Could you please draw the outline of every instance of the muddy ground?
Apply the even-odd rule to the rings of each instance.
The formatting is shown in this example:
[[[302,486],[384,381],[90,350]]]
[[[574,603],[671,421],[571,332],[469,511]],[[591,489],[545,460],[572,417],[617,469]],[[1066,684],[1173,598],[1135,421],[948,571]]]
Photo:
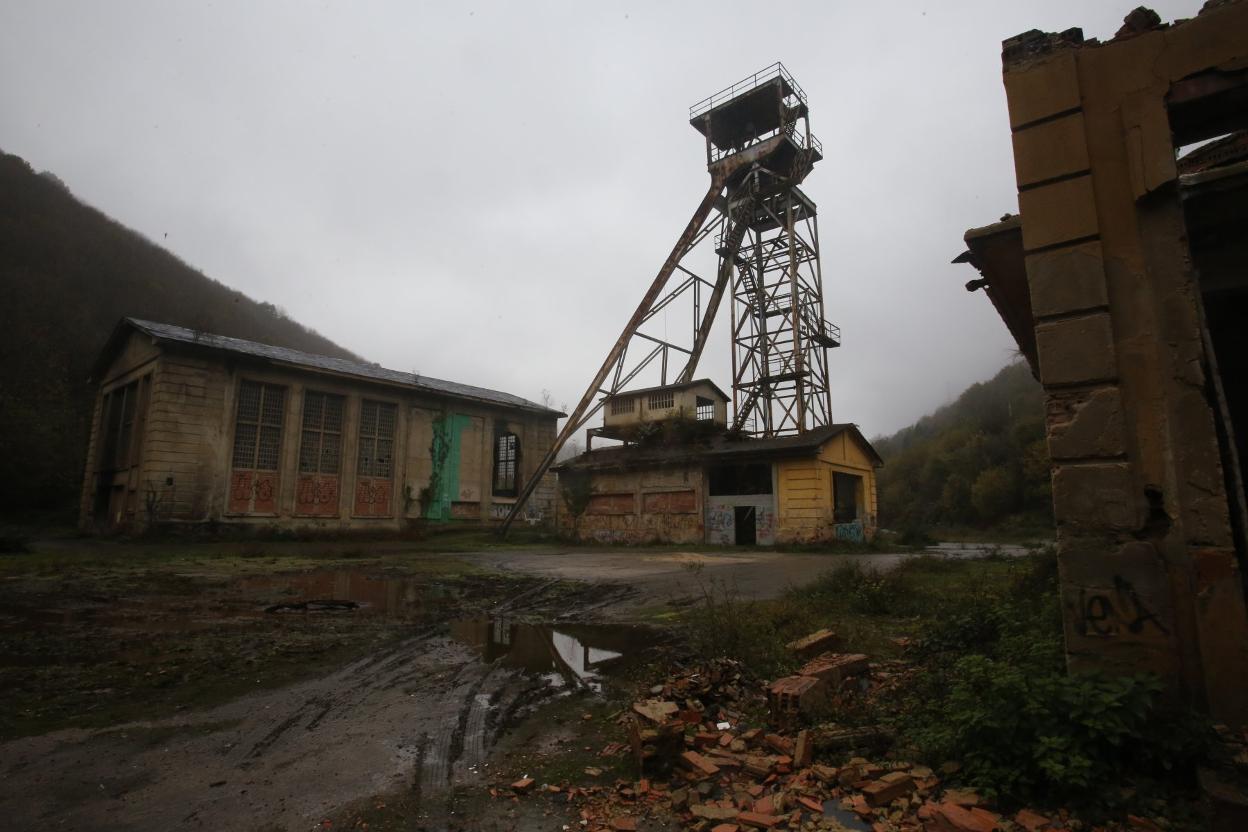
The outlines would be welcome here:
[[[607,549],[578,551],[539,545],[497,547],[387,543],[124,544],[68,540],[37,543],[31,552],[0,557],[0,767],[0,813],[9,828],[294,830],[372,823],[373,828],[551,828],[551,818],[513,816],[514,806],[483,800],[492,765],[516,771],[532,753],[580,768],[612,730],[613,686],[623,687],[671,644],[662,623],[714,581],[750,597],[772,597],[852,557],[884,568],[906,555]]]

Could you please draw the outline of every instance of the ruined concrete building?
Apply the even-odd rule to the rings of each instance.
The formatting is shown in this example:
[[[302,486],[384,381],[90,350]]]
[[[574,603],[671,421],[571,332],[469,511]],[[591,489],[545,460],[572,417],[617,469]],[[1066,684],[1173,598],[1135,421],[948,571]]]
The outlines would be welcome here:
[[[80,514],[81,527],[92,530],[138,530],[154,524],[225,524],[258,527],[352,530],[400,529],[413,520],[501,521],[516,499],[519,486],[550,447],[560,412],[510,394],[339,359],[128,318],[118,325],[98,360],[93,376],[98,385]],[[552,516],[553,477],[543,484],[527,508],[530,518]]]
[[[1248,151],[1248,2],[1208,2],[1197,17],[1165,26],[1152,11],[1137,8],[1110,42],[1085,41],[1077,28],[1058,34],[1030,32],[1005,41],[1002,56],[1021,216],[967,232],[963,257],[983,273],[968,288],[984,287],[1045,388],[1067,651],[1070,667],[1155,672],[1180,696],[1230,724],[1248,723],[1248,615],[1245,610],[1245,557],[1248,526],[1242,467],[1248,430],[1248,226]],[[1181,149],[1215,139],[1192,153]]]
[[[557,467],[563,485],[579,476],[587,478],[591,492],[579,515],[565,503],[558,508],[559,525],[564,532],[589,540],[632,543],[653,542],[765,545],[840,539],[862,542],[873,537],[876,529],[877,506],[875,469],[883,462],[854,424],[833,424],[782,438],[754,439],[711,429],[699,440],[690,436],[690,426],[676,417],[646,424],[655,433],[636,443],[590,451]]]

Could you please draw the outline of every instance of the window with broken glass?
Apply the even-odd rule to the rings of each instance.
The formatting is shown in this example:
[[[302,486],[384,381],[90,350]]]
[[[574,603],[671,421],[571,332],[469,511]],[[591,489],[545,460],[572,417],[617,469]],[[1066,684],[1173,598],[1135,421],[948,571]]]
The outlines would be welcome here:
[[[495,441],[493,493],[497,496],[515,496],[517,492],[517,478],[519,451],[519,443],[517,435],[513,433],[505,433],[497,436]]]
[[[285,388],[281,386],[250,381],[243,381],[240,386],[236,417],[233,453],[233,468],[262,471],[277,471],[279,467],[281,434],[284,414]]]
[[[344,396],[310,391],[304,394],[301,441],[299,459],[299,473],[304,474],[338,474],[340,469],[341,435],[344,401]]]
[[[359,432],[359,443],[357,476],[370,478],[389,479],[393,476],[394,439],[397,407],[392,403],[368,400],[363,400],[361,407],[361,418]]]
[[[279,475],[286,390],[284,386],[245,380],[240,383],[237,400],[232,453],[232,469],[227,509],[232,513],[251,513],[276,514],[278,509]]]

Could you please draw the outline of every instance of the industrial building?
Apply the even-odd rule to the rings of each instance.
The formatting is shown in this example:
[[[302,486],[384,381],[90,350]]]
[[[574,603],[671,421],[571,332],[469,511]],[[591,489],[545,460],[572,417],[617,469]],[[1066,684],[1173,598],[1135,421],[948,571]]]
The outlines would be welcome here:
[[[873,536],[877,526],[876,469],[883,461],[853,424],[833,424],[790,436],[767,439],[736,437],[716,430],[700,440],[664,441],[663,433],[639,443],[592,450],[556,467],[563,484],[578,476],[587,477],[592,493],[578,515],[561,504],[558,516],[562,531],[588,541],[627,543],[653,542],[764,545],[817,542],[835,539],[863,542]]]
[[[1215,720],[1233,725],[1248,723],[1248,614],[1245,607],[1245,564],[1248,536],[1243,470],[1248,432],[1248,350],[1243,322],[1248,318],[1248,250],[1245,238],[1248,174],[1248,3],[1209,2],[1196,17],[1166,25],[1149,9],[1134,9],[1112,41],[1085,40],[1077,28],[1058,33],[1028,32],[1003,42],[1003,61],[1020,215],[966,233],[964,260],[983,273],[966,288],[986,290],[1045,389],[1066,646],[1070,668],[1158,674],[1174,697],[1207,710]]]
[[[560,412],[511,394],[129,317],[116,326],[92,373],[98,386],[80,512],[83,529],[139,531],[154,525],[229,525],[271,529],[398,530],[417,520],[501,521],[516,501],[520,485],[551,446]],[[525,509],[533,521],[553,517],[554,482],[549,474]]]

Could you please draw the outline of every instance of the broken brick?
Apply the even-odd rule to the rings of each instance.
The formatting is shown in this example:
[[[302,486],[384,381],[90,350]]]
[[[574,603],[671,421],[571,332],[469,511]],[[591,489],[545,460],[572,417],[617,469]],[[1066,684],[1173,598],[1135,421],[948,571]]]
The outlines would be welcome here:
[[[1049,818],[1028,809],[1022,809],[1015,815],[1014,822],[1028,832],[1042,832],[1050,826],[1052,822]]]
[[[839,688],[845,680],[866,673],[869,668],[869,657],[863,654],[850,654],[824,653],[804,665],[799,671],[799,675],[818,679],[833,689]]]
[[[634,818],[628,817],[618,817],[611,820],[610,828],[616,832],[636,832],[637,828],[637,822]]]
[[[823,806],[820,801],[804,796],[800,796],[796,799],[802,806],[815,813],[822,814],[823,810]]]
[[[737,818],[739,814],[738,810],[734,808],[714,805],[710,804],[698,804],[690,807],[690,812],[695,816],[707,820],[731,820]]]
[[[798,768],[804,768],[810,766],[813,758],[813,744],[809,730],[801,730],[798,734],[793,755],[793,765]]]
[[[968,809],[953,803],[942,803],[936,808],[931,826],[940,832],[995,832],[999,827],[997,816],[985,810],[977,808]]]
[[[533,786],[535,782],[533,778],[523,778],[511,784],[510,788],[515,791],[523,793],[529,791]]]
[[[637,713],[655,723],[661,723],[665,722],[678,711],[677,703],[653,700],[634,702],[633,710]]]
[[[780,716],[792,716],[804,711],[810,711],[818,707],[824,700],[824,685],[820,680],[813,677],[797,675],[782,678],[774,682],[768,690],[768,705],[773,714]]]
[[[874,807],[886,806],[898,798],[909,794],[915,788],[913,779],[909,774],[902,772],[892,772],[866,786],[863,791],[868,803]]]
[[[973,807],[982,804],[982,798],[975,792],[968,790],[950,789],[945,791],[942,802],[955,804],[964,807]]]
[[[769,829],[779,824],[783,818],[768,814],[763,814],[755,812],[741,812],[737,817],[738,821],[745,825],[761,829]]]
[[[835,647],[840,639],[834,631],[825,628],[789,643],[786,648],[800,660],[805,660],[818,655]]]
[[[771,748],[779,754],[786,756],[791,758],[794,752],[794,745],[792,740],[777,734],[767,734],[764,738],[764,744]]]
[[[683,762],[696,773],[706,776],[711,776],[719,773],[720,768],[702,755],[694,751],[686,751],[680,755]]]
[[[740,828],[737,824],[727,823],[723,823],[712,827],[711,832],[739,832]]]

